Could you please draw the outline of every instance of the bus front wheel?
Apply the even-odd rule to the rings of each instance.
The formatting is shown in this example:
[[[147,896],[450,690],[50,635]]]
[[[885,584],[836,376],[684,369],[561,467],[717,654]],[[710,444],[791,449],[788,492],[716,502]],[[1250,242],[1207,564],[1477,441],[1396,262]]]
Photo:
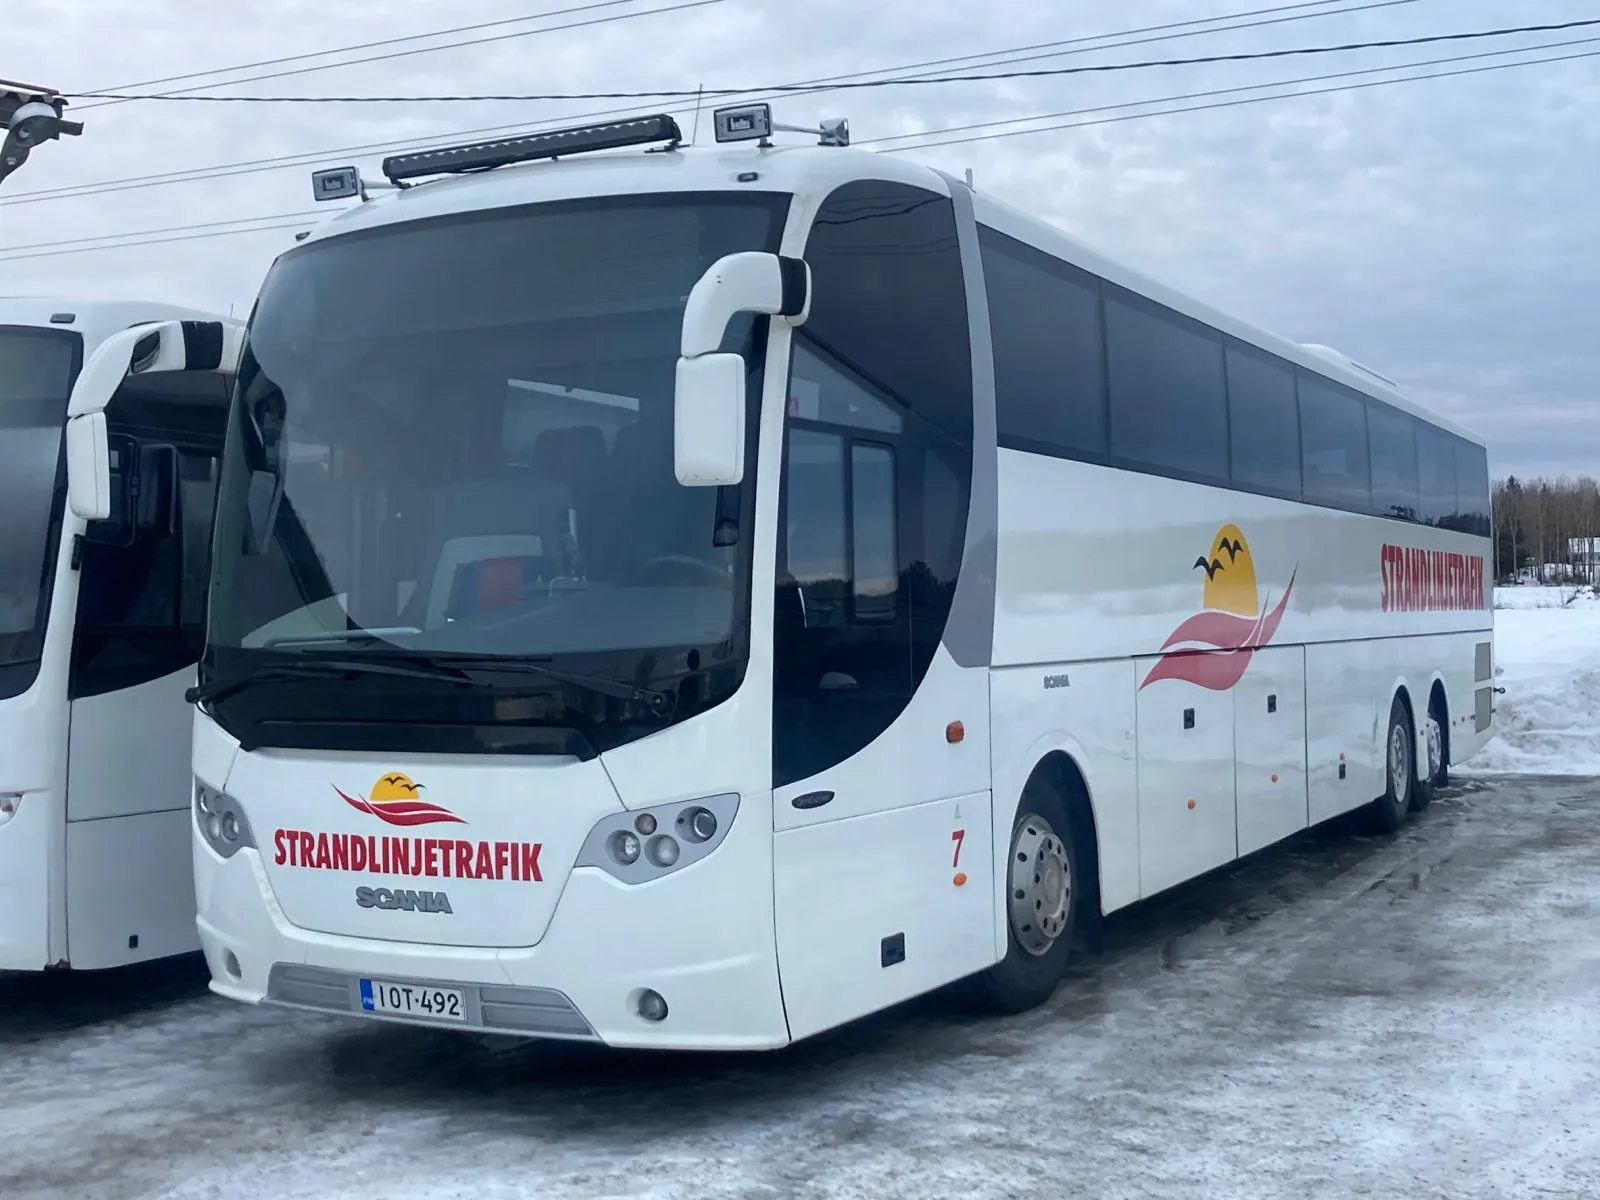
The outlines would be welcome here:
[[[1073,949],[1079,908],[1085,894],[1084,881],[1066,807],[1046,777],[1035,776],[1024,790],[1011,836],[1006,885],[1007,951],[1004,958],[975,978],[977,998],[986,1009],[1006,1013],[1022,1012],[1046,1003],[1065,974]]]

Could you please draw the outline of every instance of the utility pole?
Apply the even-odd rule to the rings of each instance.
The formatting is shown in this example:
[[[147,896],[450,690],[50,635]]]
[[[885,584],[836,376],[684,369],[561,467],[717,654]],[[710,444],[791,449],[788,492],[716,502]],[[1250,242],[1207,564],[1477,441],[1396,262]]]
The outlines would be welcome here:
[[[79,136],[83,129],[82,123],[64,119],[66,98],[52,89],[0,79],[0,129],[5,131],[4,141],[0,145],[0,185],[25,162],[33,148],[42,143],[63,136]]]

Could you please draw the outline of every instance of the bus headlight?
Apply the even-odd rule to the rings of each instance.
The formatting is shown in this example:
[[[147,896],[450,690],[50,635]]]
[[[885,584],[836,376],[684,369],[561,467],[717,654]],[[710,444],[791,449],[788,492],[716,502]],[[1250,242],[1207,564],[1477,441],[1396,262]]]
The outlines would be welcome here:
[[[739,797],[731,793],[697,800],[676,802],[640,811],[620,813],[604,818],[589,832],[575,866],[600,868],[626,884],[643,883],[661,877],[707,857],[724,839],[738,809]]]
[[[239,849],[256,846],[248,820],[237,802],[225,793],[195,781],[194,802],[196,828],[209,847],[222,858],[231,858]]]

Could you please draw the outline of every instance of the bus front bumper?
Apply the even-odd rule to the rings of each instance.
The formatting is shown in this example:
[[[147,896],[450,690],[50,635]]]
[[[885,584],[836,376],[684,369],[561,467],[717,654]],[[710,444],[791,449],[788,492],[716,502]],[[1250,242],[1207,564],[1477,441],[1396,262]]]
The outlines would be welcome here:
[[[485,948],[427,945],[324,934],[290,925],[277,904],[256,850],[242,850],[226,862],[197,842],[195,856],[199,936],[212,978],[211,990],[230,999],[475,1033],[590,1041],[613,1047],[726,1050],[777,1048],[790,1041],[779,985],[770,903],[739,903],[746,896],[716,877],[735,865],[735,856],[716,855],[691,869],[641,888],[624,886],[599,870],[577,870],[569,879],[548,929],[537,947]],[[457,1016],[399,1015],[372,1011],[372,988],[383,985],[445,994]],[[665,1001],[666,1016],[654,1021],[641,1014],[641,998],[648,989]]]

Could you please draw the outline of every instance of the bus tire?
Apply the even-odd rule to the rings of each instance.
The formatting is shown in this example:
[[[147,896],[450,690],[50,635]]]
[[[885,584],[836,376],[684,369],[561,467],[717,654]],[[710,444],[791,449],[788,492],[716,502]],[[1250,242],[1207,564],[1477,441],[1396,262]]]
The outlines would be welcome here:
[[[1424,731],[1425,741],[1428,746],[1428,758],[1419,762],[1414,773],[1415,778],[1410,805],[1412,811],[1419,813],[1427,809],[1433,800],[1439,772],[1430,769],[1435,755],[1439,758],[1439,771],[1443,770],[1443,734],[1437,718],[1431,710],[1424,720]]]
[[[1393,699],[1384,739],[1385,755],[1385,790],[1383,795],[1374,801],[1370,809],[1370,824],[1377,833],[1395,833],[1408,818],[1416,785],[1415,740],[1409,711],[1399,695]]]
[[[1006,885],[1007,949],[1003,959],[974,978],[973,996],[986,1011],[1011,1014],[1030,1010],[1048,1001],[1065,974],[1073,953],[1080,909],[1088,892],[1067,808],[1048,776],[1039,772],[1025,786],[1011,834]]]

